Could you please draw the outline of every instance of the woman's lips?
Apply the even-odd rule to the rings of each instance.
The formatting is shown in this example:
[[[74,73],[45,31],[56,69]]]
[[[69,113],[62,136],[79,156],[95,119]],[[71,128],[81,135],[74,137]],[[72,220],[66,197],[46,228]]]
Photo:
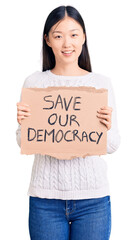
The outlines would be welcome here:
[[[62,50],[62,54],[66,56],[71,56],[74,51],[75,50],[70,50],[72,51],[65,51],[63,52]]]

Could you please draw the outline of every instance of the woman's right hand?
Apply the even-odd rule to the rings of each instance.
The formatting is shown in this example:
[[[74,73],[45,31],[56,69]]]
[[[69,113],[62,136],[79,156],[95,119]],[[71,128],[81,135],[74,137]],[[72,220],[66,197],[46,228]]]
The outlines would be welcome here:
[[[15,105],[17,105],[17,120],[20,125],[21,125],[21,123],[22,119],[23,119],[31,115],[29,105],[21,102],[19,102]]]

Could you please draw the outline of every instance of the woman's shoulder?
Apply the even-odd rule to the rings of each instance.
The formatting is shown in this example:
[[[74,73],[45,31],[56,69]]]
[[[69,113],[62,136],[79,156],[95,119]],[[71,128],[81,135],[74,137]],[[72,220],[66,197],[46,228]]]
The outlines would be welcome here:
[[[26,77],[24,82],[23,87],[27,88],[32,87],[40,87],[42,83],[43,75],[45,79],[47,75],[47,71],[45,71],[43,72],[38,70],[30,74]]]
[[[89,76],[89,73],[91,77],[95,78],[95,80],[102,81],[109,81],[110,79],[111,78],[103,74],[96,72],[92,72],[94,71],[90,72],[86,70],[83,70],[82,73],[81,77],[82,75]]]
[[[95,72],[93,72],[92,77],[94,78],[94,82],[98,85],[100,86],[98,87],[107,88],[111,83],[111,77],[110,77],[107,75],[101,73]]]
[[[97,72],[93,72],[94,74],[97,78],[97,79],[106,80],[108,81],[110,78],[110,77],[104,74]]]

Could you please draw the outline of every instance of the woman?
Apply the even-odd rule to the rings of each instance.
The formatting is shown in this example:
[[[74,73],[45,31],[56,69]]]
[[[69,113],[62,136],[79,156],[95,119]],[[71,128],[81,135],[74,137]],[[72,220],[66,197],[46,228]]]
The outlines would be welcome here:
[[[107,177],[107,169],[106,162],[99,156],[88,156],[84,158],[75,158],[71,160],[60,160],[47,155],[43,156],[36,153],[33,165],[30,184],[28,192],[29,200],[29,229],[31,240],[64,240],[68,239],[75,240],[109,240],[111,231],[111,205],[109,189]],[[52,11],[47,18],[45,24],[43,34],[43,59],[42,72],[37,71],[27,77],[24,83],[23,87],[36,87],[61,86],[92,86],[98,88],[108,88],[108,107],[104,106],[99,111],[97,116],[102,124],[107,127],[107,153],[112,153],[118,149],[120,142],[120,137],[117,125],[116,111],[114,95],[112,85],[110,79],[102,75],[92,72],[91,64],[87,46],[87,39],[85,27],[83,20],[79,12],[73,6],[60,6]],[[20,101],[17,105],[17,118],[19,125],[16,132],[18,145],[20,146],[20,135],[21,123],[23,119],[30,116],[31,110],[27,104]]]

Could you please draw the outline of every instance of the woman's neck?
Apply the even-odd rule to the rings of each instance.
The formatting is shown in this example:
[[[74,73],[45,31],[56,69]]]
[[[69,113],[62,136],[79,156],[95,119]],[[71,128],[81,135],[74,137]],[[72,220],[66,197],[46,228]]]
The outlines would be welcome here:
[[[53,73],[57,75],[70,76],[78,76],[83,75],[89,72],[83,69],[78,66],[73,65],[75,64],[71,65],[66,64],[68,65],[67,66],[62,66],[64,67],[60,66],[56,66],[50,71]]]

